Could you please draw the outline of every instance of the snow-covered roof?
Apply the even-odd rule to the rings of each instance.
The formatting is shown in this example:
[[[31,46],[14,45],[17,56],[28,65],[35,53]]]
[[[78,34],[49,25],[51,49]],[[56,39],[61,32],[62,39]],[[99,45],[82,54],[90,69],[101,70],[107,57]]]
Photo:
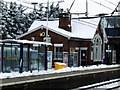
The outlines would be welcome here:
[[[92,19],[86,19],[72,20],[71,23],[72,28],[72,32],[67,31],[58,27],[59,26],[59,22],[58,20],[54,21],[48,21],[48,30],[49,30],[56,33],[68,38],[72,38],[70,37],[77,38],[88,39],[92,39],[94,35],[98,25],[100,18],[94,18]],[[46,21],[42,21],[36,20],[36,22],[35,20],[29,29],[28,32],[20,36],[19,38],[24,36],[37,30],[41,28],[47,28],[47,23]]]
[[[60,28],[58,28],[59,21],[58,20],[56,21],[48,21],[48,30],[49,30],[56,33],[68,38],[73,37],[77,37],[73,34],[72,33]],[[38,20],[34,21],[30,28],[29,28],[28,32],[18,37],[19,38],[24,36],[37,30],[41,28],[47,28],[47,22],[45,21],[36,21]]]
[[[0,40],[0,43],[19,43],[28,44],[32,44],[45,45],[53,45],[50,43],[42,42],[34,41],[24,40],[20,40],[10,39],[6,39],[4,40]]]
[[[72,23],[72,32],[74,35],[84,39],[92,39],[94,37],[96,30],[97,29],[100,18],[95,18],[91,19],[82,19],[76,20],[72,20],[71,25]]]

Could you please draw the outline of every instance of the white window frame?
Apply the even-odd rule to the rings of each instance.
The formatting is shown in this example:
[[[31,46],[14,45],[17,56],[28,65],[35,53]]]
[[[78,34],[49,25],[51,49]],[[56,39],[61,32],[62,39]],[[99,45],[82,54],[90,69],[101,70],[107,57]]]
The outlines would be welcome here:
[[[94,43],[93,50],[93,60],[96,61],[102,61],[101,57],[102,58],[101,54],[102,52],[101,53],[102,49],[101,51],[102,47],[102,40],[99,34],[95,35],[95,36],[93,40],[93,45]]]
[[[56,58],[56,47],[60,47],[63,48],[63,44],[54,44],[54,60],[63,60],[63,58]]]

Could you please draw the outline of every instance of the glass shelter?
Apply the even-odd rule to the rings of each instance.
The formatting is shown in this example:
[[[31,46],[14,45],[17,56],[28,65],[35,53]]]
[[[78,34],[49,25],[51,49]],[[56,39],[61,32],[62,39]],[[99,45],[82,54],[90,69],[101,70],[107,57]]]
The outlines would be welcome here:
[[[0,40],[0,72],[8,72],[6,73],[15,72],[19,72],[21,73],[25,71],[42,70],[47,70],[47,46],[52,44],[50,43],[41,42],[35,41],[21,40],[7,39],[5,40]]]

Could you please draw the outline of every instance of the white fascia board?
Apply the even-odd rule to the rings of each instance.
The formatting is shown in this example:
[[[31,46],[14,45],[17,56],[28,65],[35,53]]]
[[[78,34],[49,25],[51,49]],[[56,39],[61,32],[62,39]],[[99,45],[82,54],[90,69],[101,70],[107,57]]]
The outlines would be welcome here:
[[[48,27],[48,31],[49,30],[53,32],[63,36],[69,39],[71,38],[71,37],[67,35],[54,30],[55,29],[52,29]],[[46,25],[45,27],[44,25],[43,28],[47,29]]]
[[[43,28],[47,29],[47,27],[42,25],[34,29],[29,31],[28,29],[28,32],[24,33],[26,34],[21,35],[18,37],[16,38],[18,39],[33,32],[36,31],[41,28],[42,30]],[[70,36],[67,35],[56,31],[48,27],[48,31],[49,30],[53,32],[63,36],[69,39],[70,39]]]
[[[50,43],[43,42],[35,41],[23,40],[19,40],[11,39],[8,39],[4,40],[0,40],[0,42],[4,43],[8,43],[6,42],[10,43],[13,42],[26,44],[32,44],[45,45],[53,45]]]
[[[55,47],[63,47],[63,44],[54,44]]]
[[[31,33],[38,30],[39,29],[43,28],[43,25],[39,26],[38,27],[34,29],[29,31],[28,29],[28,32],[25,33],[17,37],[18,40],[20,38]]]

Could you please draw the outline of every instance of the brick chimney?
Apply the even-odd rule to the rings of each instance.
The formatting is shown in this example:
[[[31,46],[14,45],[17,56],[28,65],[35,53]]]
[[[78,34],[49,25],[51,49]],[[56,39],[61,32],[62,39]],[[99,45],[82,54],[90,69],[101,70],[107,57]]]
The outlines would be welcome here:
[[[71,17],[70,13],[60,13],[59,18],[59,28],[63,29],[67,31],[71,32]]]

